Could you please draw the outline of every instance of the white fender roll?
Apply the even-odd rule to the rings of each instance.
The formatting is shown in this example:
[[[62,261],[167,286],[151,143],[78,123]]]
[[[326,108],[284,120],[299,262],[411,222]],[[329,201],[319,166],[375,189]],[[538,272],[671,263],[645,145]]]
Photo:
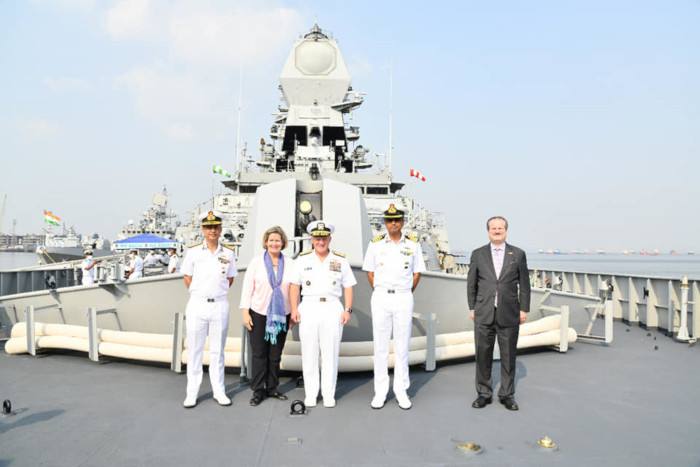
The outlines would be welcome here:
[[[518,340],[518,349],[545,346],[556,345],[560,345],[560,332],[558,329],[527,336],[520,336]],[[577,339],[577,334],[573,328],[568,328],[567,339],[569,343],[575,342]]]
[[[459,332],[446,334],[436,335],[436,346],[447,346],[458,345],[468,343],[474,343],[475,340],[474,335],[474,331],[465,331]]]
[[[470,357],[475,355],[475,344],[473,343],[466,343],[454,345],[438,347],[436,349],[436,361],[440,361],[456,359]]]
[[[128,359],[159,362],[170,363],[172,356],[172,350],[168,349],[147,347],[141,347],[108,342],[103,342],[99,344],[98,351],[100,355],[116,357]]]
[[[88,339],[88,328],[84,326],[35,322],[35,336],[42,336],[47,335],[72,337]],[[11,333],[11,337],[26,337],[26,322],[18,322],[13,327]]]
[[[552,330],[559,329],[561,320],[559,315],[551,315],[534,321],[521,324],[519,333],[521,336],[526,335],[530,335],[544,332]]]
[[[108,343],[121,344],[129,346],[139,346],[149,348],[169,349],[171,352],[173,341],[172,335],[164,334],[152,334],[133,332],[129,332],[109,330],[98,330],[98,340],[102,343]]]

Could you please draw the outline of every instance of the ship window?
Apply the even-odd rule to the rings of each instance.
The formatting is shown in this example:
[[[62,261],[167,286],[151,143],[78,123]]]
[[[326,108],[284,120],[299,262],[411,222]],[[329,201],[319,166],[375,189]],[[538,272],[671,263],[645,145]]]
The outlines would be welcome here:
[[[367,187],[367,189],[366,193],[369,194],[388,194],[388,188],[386,187]]]
[[[255,193],[257,189],[257,186],[253,185],[250,186],[242,185],[240,186],[239,187],[239,193]]]
[[[345,146],[345,131],[344,127],[335,127],[323,126],[323,135],[322,146],[331,146],[331,142],[333,141],[335,146]]]
[[[285,134],[284,139],[282,146],[282,151],[289,153],[293,153],[295,148],[295,141],[297,141],[299,146],[307,146],[307,131],[305,126],[287,126],[285,130]]]

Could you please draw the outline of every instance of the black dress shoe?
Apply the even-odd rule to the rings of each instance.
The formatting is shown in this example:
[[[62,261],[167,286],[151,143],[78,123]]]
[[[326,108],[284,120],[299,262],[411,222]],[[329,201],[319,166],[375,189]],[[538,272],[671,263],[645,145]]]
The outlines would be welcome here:
[[[483,396],[478,396],[476,400],[473,402],[472,407],[475,408],[484,408],[484,407],[492,402],[492,398],[491,397],[487,398]]]
[[[506,409],[515,411],[519,410],[519,408],[513,396],[509,396],[507,397],[502,397],[498,399],[500,399],[500,403],[505,406]]]
[[[273,398],[284,401],[288,399],[286,395],[282,393],[277,390],[274,390],[267,393],[268,397]]]
[[[250,406],[257,406],[261,403],[263,399],[262,396],[258,395],[254,395],[250,402],[249,401]]]

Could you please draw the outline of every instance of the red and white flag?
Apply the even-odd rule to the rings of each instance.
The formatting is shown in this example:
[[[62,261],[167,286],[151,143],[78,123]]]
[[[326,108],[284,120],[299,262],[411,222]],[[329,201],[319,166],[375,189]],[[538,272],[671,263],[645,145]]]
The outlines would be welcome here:
[[[426,181],[426,178],[416,170],[412,169],[410,171],[410,175],[411,177],[415,177],[423,181]]]

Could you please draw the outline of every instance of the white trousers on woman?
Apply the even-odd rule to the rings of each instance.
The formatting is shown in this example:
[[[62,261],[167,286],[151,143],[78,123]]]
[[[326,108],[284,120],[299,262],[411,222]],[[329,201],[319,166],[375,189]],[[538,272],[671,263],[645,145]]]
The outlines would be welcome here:
[[[311,297],[307,299],[302,297],[302,302],[299,307],[300,321],[299,335],[301,343],[303,376],[305,388],[305,397],[314,399],[318,397],[319,385],[324,399],[334,399],[338,369],[339,346],[342,336],[343,325],[341,323],[343,308],[339,300],[335,299],[325,302],[321,302]],[[319,380],[319,350],[321,357],[321,374]]]
[[[394,349],[394,376],[393,389],[395,394],[404,394],[410,385],[408,362],[412,323],[412,315],[414,302],[412,292],[407,291],[390,294],[385,291],[375,290],[372,295],[371,300],[374,352],[374,380],[375,396],[386,397],[389,387],[389,381],[388,366],[391,340],[393,329]]]
[[[229,304],[227,298],[223,297],[214,302],[207,302],[207,299],[191,296],[186,308],[186,329],[188,357],[187,366],[187,397],[197,396],[201,385],[203,372],[202,361],[205,344],[208,334],[210,356],[209,373],[212,389],[214,395],[225,394],[224,376],[225,372],[224,350],[227,334],[229,315]]]

